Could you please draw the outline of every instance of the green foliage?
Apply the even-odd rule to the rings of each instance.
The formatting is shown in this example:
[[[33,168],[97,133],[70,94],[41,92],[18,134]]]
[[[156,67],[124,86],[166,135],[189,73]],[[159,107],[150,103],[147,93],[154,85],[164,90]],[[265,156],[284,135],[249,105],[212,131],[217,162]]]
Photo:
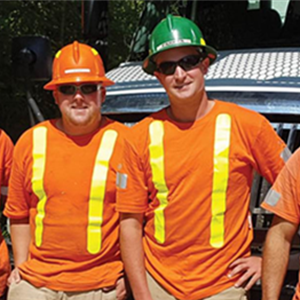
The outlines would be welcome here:
[[[118,66],[120,62],[124,62],[128,57],[131,45],[131,40],[134,33],[135,32],[139,22],[139,18],[143,9],[144,9],[145,1],[141,0],[129,0],[125,1],[109,1],[109,28],[108,45],[109,60],[108,69]]]
[[[0,127],[7,131],[13,139],[15,141],[24,130],[30,126],[28,110],[24,84],[14,79],[11,64],[11,45],[13,37],[24,36],[46,36],[50,38],[53,54],[64,45],[76,39],[82,39],[81,28],[81,1],[29,1],[19,0],[17,1],[2,1],[0,8],[0,38],[2,42],[0,45],[0,90],[1,94],[0,107]],[[32,93],[45,117],[50,118],[57,115],[57,110],[52,98],[51,94],[43,91],[42,87],[44,83],[34,84]]]

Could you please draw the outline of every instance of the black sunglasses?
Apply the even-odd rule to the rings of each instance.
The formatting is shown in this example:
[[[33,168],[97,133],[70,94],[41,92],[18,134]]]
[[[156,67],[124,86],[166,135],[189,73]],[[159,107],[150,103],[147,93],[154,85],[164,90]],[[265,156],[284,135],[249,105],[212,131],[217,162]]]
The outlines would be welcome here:
[[[190,55],[186,56],[177,61],[168,61],[160,63],[157,67],[157,72],[167,75],[173,75],[176,69],[179,65],[183,70],[188,71],[192,69],[205,59],[207,55],[203,53],[204,54]]]
[[[79,86],[75,85],[67,84],[69,85],[60,85],[58,88],[59,92],[65,95],[73,95],[79,90],[80,90],[82,94],[87,95],[91,94],[95,92],[101,88],[101,85],[99,84],[84,84]]]

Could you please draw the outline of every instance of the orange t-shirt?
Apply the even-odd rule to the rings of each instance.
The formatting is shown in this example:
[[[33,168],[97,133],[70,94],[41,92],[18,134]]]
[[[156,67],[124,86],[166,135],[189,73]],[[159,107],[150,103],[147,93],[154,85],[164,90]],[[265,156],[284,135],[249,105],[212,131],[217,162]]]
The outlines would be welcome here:
[[[0,130],[0,186],[1,190],[0,195],[0,203],[2,199],[6,199],[8,182],[10,172],[11,168],[13,153],[13,144],[9,137],[8,137],[4,131]],[[1,231],[0,232],[0,296],[3,295],[6,289],[6,284],[10,271],[10,265],[8,251],[7,246],[3,238]],[[1,205],[2,208],[2,202]]]
[[[288,161],[286,165],[280,173],[272,188],[270,190],[261,206],[282,218],[291,222],[295,224],[300,224],[300,174],[299,170],[300,162],[300,149],[298,149]],[[298,281],[295,295],[293,299],[298,300],[300,299],[300,285]],[[300,277],[300,271],[299,274]]]
[[[266,119],[257,113],[240,107],[236,105],[215,100],[215,105],[207,115],[192,123],[178,123],[170,119],[165,110],[159,111],[134,126],[131,131],[132,143],[125,143],[121,173],[127,174],[127,182],[118,188],[117,197],[117,211],[127,213],[145,213],[146,220],[144,240],[145,262],[147,271],[167,290],[178,299],[196,300],[208,297],[234,285],[238,277],[228,278],[229,266],[236,259],[250,255],[250,246],[253,236],[249,214],[250,191],[252,182],[253,170],[257,170],[272,184],[285,162],[281,157],[285,150],[286,146]],[[227,188],[225,192],[224,233],[224,243],[220,248],[210,245],[210,229],[212,225],[212,191],[214,171],[214,156],[216,120],[219,115],[230,116],[231,121]],[[165,180],[168,190],[167,205],[164,210],[165,228],[165,242],[160,244],[155,237],[154,228],[155,224],[154,211],[159,205],[157,190],[154,185],[149,152],[149,124],[155,120],[162,120],[164,129],[163,143]],[[219,165],[215,165],[216,173]]]
[[[80,136],[69,136],[58,130],[55,126],[55,120],[42,122],[22,135],[15,148],[8,198],[5,209],[5,215],[13,219],[24,218],[29,216],[32,239],[30,245],[28,260],[19,266],[21,276],[35,286],[40,287],[46,287],[54,290],[73,291],[86,291],[114,285],[123,272],[123,267],[120,256],[118,236],[119,228],[119,215],[115,212],[116,180],[116,169],[122,150],[123,138],[127,128],[120,123],[108,120],[102,128],[91,134]],[[104,135],[109,129],[117,133],[117,139],[108,163],[108,167],[103,208],[103,213],[97,211],[97,218],[91,221],[97,222],[102,219],[101,231],[102,237],[101,249],[95,253],[88,251],[89,204],[97,202],[90,194],[93,178],[97,178],[96,184],[98,188],[96,195],[100,192],[99,183],[103,178],[103,172],[95,171],[96,177],[94,173],[94,168],[99,147]],[[42,243],[38,246],[36,228],[39,220],[37,218],[39,200],[33,189],[33,130],[40,127],[47,128],[45,167],[43,185],[47,199],[44,208],[45,215],[43,220]],[[102,160],[99,165],[105,165]]]

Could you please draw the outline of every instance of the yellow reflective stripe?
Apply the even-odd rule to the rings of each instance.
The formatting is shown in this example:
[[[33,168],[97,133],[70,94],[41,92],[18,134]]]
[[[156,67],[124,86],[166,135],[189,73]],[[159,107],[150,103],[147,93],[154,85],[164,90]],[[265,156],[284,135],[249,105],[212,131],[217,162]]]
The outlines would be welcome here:
[[[113,152],[117,137],[117,132],[113,130],[107,130],[103,135],[97,155],[93,172],[90,194],[89,203],[88,227],[87,232],[87,250],[92,254],[98,253],[100,251],[102,242],[102,236],[101,227],[103,220],[103,209],[107,177],[109,166],[109,162]]]
[[[164,147],[163,143],[164,131],[164,126],[162,121],[155,121],[150,124],[149,130],[150,136],[150,143],[149,147],[150,157],[150,162],[152,173],[153,181],[154,185],[157,190],[157,197],[159,201],[159,205],[154,211],[154,215],[155,237],[158,243],[165,243],[165,221],[164,210],[168,203],[168,197],[169,191],[166,184],[165,180],[164,157]]]
[[[36,226],[35,231],[35,242],[38,247],[42,245],[43,229],[43,220],[45,216],[45,208],[47,197],[44,188],[44,181],[45,161],[47,138],[47,127],[38,127],[33,130],[33,147],[32,154],[33,158],[32,177],[32,189],[35,194],[39,199],[37,206],[37,214],[35,218],[35,222]]]
[[[221,248],[224,244],[224,216],[226,209],[226,195],[228,183],[229,173],[229,151],[230,143],[231,123],[231,119],[230,115],[226,114],[220,114],[216,120],[215,136],[214,151],[214,171],[213,178],[212,201],[211,210],[212,214],[211,225],[211,233],[210,242],[211,246],[215,248]]]

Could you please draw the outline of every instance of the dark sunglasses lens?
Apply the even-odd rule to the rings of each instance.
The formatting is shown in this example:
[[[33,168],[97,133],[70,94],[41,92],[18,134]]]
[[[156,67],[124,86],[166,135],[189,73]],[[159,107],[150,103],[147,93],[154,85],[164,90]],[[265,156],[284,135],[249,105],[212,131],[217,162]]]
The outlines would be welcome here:
[[[190,55],[185,57],[184,57],[180,60],[176,62],[168,61],[170,62],[164,62],[159,65],[158,70],[160,72],[166,75],[170,75],[174,74],[175,71],[178,64],[183,70],[187,71],[193,68],[194,67],[206,57],[203,55]]]
[[[75,86],[71,85],[61,85],[63,86],[59,86],[59,88],[58,88],[61,93],[67,95],[72,95],[74,94],[76,89]]]
[[[85,94],[89,94],[93,93],[97,91],[97,85],[95,84],[85,84],[87,85],[82,85],[81,88],[82,93]]]
[[[166,75],[170,75],[174,73],[177,65],[176,62],[164,62],[160,64],[158,69],[159,71],[160,72]]]
[[[197,55],[189,55],[191,56],[187,56],[181,59],[178,64],[179,64],[180,68],[181,67],[186,71],[190,70],[191,69],[197,65],[201,60],[201,56]]]

